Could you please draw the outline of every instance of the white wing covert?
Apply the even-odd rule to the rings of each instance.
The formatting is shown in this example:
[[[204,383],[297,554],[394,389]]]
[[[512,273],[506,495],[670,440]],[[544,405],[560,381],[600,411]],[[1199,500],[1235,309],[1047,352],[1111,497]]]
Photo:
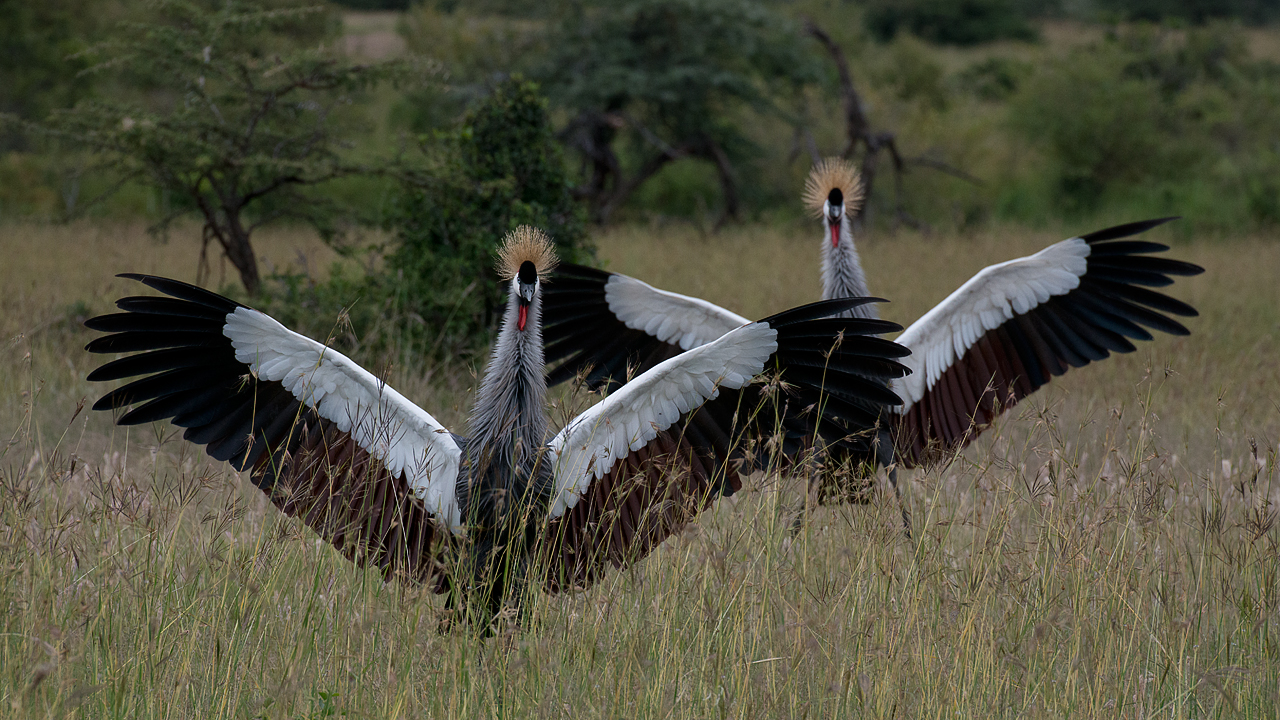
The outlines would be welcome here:
[[[337,351],[290,331],[268,316],[201,288],[155,276],[125,275],[167,295],[126,297],[116,303],[125,312],[93,318],[85,326],[111,334],[95,339],[85,349],[100,353],[136,353],[106,363],[88,376],[94,382],[140,377],[104,395],[93,407],[99,410],[129,410],[116,421],[123,426],[167,419],[185,429],[184,438],[205,448],[209,455],[245,472],[283,513],[298,517],[354,562],[375,565],[385,574],[419,582],[443,576],[435,544],[441,532],[458,531],[461,519],[455,496],[461,452],[452,435],[430,416]]]
[[[320,416],[333,422],[340,432],[349,432],[359,445],[383,463],[392,474],[404,474],[409,485],[432,513],[447,520],[453,530],[461,527],[461,517],[454,494],[462,453],[451,434],[431,415],[336,350],[294,332],[263,313],[243,306],[229,313],[222,333],[231,340],[236,359],[250,368],[261,380],[280,382],[299,402],[316,409]]]
[[[986,267],[911,325],[896,340],[913,351],[903,362],[912,369],[912,374],[896,382],[895,389],[903,400],[902,413],[924,396],[926,389],[936,384],[941,374],[961,357],[987,332],[1059,295],[1064,295],[1077,287],[1086,270],[1090,247],[1083,239],[1073,238],[1055,244],[1033,255]]]
[[[728,332],[751,322],[745,318],[704,300],[657,289],[639,280],[624,275],[612,274],[605,284],[605,299],[610,311],[628,328],[642,331],[660,341],[678,346],[682,350],[689,350],[713,341]]]
[[[1187,329],[1169,316],[1191,317],[1198,315],[1192,306],[1147,288],[1171,285],[1174,276],[1192,276],[1204,271],[1197,265],[1150,255],[1168,250],[1164,244],[1126,239],[1172,219],[1168,218],[1118,226],[1059,242],[1036,254],[985,268],[904,331],[897,340],[913,352],[905,362],[914,372],[893,384],[903,401],[895,437],[898,461],[908,467],[945,458],[962,448],[1002,412],[1071,367],[1081,367],[1115,353],[1134,352],[1133,340],[1153,340],[1149,329],[1176,335],[1188,335]]]
[[[739,389],[764,370],[766,360],[777,350],[776,331],[764,324],[751,324],[726,334],[714,341],[661,363],[613,393],[571,421],[550,443],[556,489],[549,511],[550,518],[557,518],[576,505],[591,483],[605,476],[619,460],[643,447],[677,423],[682,416],[718,395],[720,388]]]
[[[661,290],[631,277],[575,264],[560,264],[544,291],[543,316],[546,363],[555,366],[547,376],[550,386],[585,374],[586,384],[592,388],[625,383],[632,372],[642,372],[679,353],[710,342],[732,330],[747,324],[750,320],[703,300]]]

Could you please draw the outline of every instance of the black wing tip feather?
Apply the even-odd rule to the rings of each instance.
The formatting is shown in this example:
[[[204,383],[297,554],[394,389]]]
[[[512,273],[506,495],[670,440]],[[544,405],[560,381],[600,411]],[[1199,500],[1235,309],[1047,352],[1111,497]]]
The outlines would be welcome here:
[[[1091,244],[1098,242],[1102,242],[1136,235],[1172,221],[1181,219],[1181,216],[1170,216],[1166,217],[1127,223],[1099,230],[1079,237]]]
[[[120,349],[112,344],[137,336],[141,329],[133,327],[125,329],[112,325],[123,322],[130,322],[130,318],[152,318],[158,323],[163,316],[172,314],[172,308],[186,303],[191,312],[177,312],[186,324],[198,325],[200,319],[213,320],[245,305],[221,295],[189,283],[160,276],[138,273],[120,273],[116,277],[137,281],[168,296],[171,299],[155,298],[157,302],[173,303],[169,312],[143,306],[133,307],[121,307],[124,312],[99,315],[85,320],[83,324],[87,329],[102,332],[113,332],[117,334],[96,338],[84,346],[87,352],[100,353],[131,352],[152,349],[156,347]],[[117,304],[128,302],[143,302],[155,296],[123,297]],[[140,331],[146,334],[149,329]]]
[[[87,319],[83,322],[83,326],[88,329],[100,332],[114,332],[107,326],[114,314],[105,314],[92,317]]]
[[[602,269],[580,264],[560,262],[551,273],[549,286],[553,284],[557,277],[581,280],[606,281],[615,273]]]
[[[190,283],[166,277],[140,273],[119,273],[117,277],[138,281],[155,290],[180,299],[230,310],[240,307],[248,307],[243,304],[214,292]]]
[[[818,301],[791,308],[757,321],[775,328],[816,319],[829,318],[865,304],[887,302],[885,299],[876,297],[852,297]],[[871,321],[855,318],[849,319],[851,331],[872,334],[901,331],[903,327],[890,321],[878,320]]]

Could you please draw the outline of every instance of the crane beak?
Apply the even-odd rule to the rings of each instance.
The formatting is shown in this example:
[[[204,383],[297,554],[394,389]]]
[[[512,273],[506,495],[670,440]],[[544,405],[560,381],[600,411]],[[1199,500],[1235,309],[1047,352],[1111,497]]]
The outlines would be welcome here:
[[[521,281],[517,280],[517,292],[518,308],[517,329],[524,332],[527,322],[528,310],[534,297],[536,290],[536,282],[527,284]]]
[[[843,209],[842,205],[832,205],[828,203],[826,210],[826,215],[831,234],[831,242],[833,249],[838,247],[841,222],[843,214]]]

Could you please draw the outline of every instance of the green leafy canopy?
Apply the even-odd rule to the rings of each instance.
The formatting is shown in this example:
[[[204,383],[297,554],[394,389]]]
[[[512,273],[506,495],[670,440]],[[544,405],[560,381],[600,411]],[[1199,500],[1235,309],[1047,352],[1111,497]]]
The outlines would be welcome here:
[[[334,207],[324,196],[306,190],[334,179],[371,170],[344,160],[343,121],[353,94],[411,69],[402,63],[354,64],[322,41],[330,35],[330,19],[323,7],[290,5],[274,7],[234,0],[208,7],[203,3],[161,0],[153,20],[130,25],[94,51],[103,59],[90,71],[118,74],[126,85],[142,92],[148,102],[130,102],[107,98],[84,101],[72,109],[55,113],[46,124],[27,124],[30,129],[84,148],[121,182],[138,181],[163,191],[173,203],[156,228],[162,231],[176,218],[193,211],[204,220],[204,243],[216,241],[238,271],[248,292],[257,293],[260,283],[250,237],[261,224],[286,217],[311,223],[325,233],[333,230]]]

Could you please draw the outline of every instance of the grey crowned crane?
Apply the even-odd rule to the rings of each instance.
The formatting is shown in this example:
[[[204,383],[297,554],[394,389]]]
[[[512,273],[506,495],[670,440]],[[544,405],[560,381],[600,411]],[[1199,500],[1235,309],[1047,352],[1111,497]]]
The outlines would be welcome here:
[[[1133,340],[1153,340],[1150,330],[1185,336],[1189,330],[1170,316],[1195,317],[1194,307],[1149,288],[1169,286],[1175,277],[1201,274],[1197,265],[1152,255],[1169,249],[1163,244],[1129,238],[1166,222],[1168,218],[1121,225],[1059,242],[1035,254],[986,267],[904,331],[896,340],[912,352],[903,362],[913,372],[891,384],[902,400],[883,427],[882,442],[892,448],[878,454],[896,490],[896,467],[915,467],[953,456],[984,430],[999,414],[1067,370],[1135,349]],[[544,336],[551,384],[582,376],[590,387],[626,382],[628,373],[643,371],[664,358],[711,341],[746,320],[706,301],[656,289],[634,278],[582,266],[562,265],[554,276],[546,299]],[[823,219],[823,298],[866,294],[866,282],[853,241],[849,215],[861,198],[856,170],[842,160],[821,163],[809,177],[806,202]],[[812,491],[818,501],[866,501],[868,494],[867,465],[859,473],[817,473]],[[846,312],[867,319],[875,318],[875,307],[865,303]]]
[[[556,259],[545,234],[523,227],[505,239],[498,266],[511,287],[504,318],[470,416],[470,437],[453,434],[423,410],[336,350],[291,331],[259,311],[189,284],[148,275],[124,275],[164,294],[119,299],[120,313],[92,318],[86,326],[109,334],[88,343],[94,353],[135,353],[101,365],[88,378],[97,382],[144,376],[105,394],[93,409],[127,411],[116,419],[123,426],[168,419],[185,430],[184,437],[247,476],[282,512],[301,520],[352,561],[378,567],[386,578],[434,585],[465,618],[482,625],[538,587],[550,592],[587,587],[610,565],[622,568],[640,559],[718,498],[741,488],[741,474],[800,447],[797,439],[815,434],[856,456],[872,451],[866,437],[884,406],[898,402],[887,382],[904,374],[902,347],[876,336],[894,327],[881,321],[824,319],[869,301],[860,298],[812,304],[735,328],[653,368],[576,417],[553,437],[548,430],[541,317],[547,276]]]

